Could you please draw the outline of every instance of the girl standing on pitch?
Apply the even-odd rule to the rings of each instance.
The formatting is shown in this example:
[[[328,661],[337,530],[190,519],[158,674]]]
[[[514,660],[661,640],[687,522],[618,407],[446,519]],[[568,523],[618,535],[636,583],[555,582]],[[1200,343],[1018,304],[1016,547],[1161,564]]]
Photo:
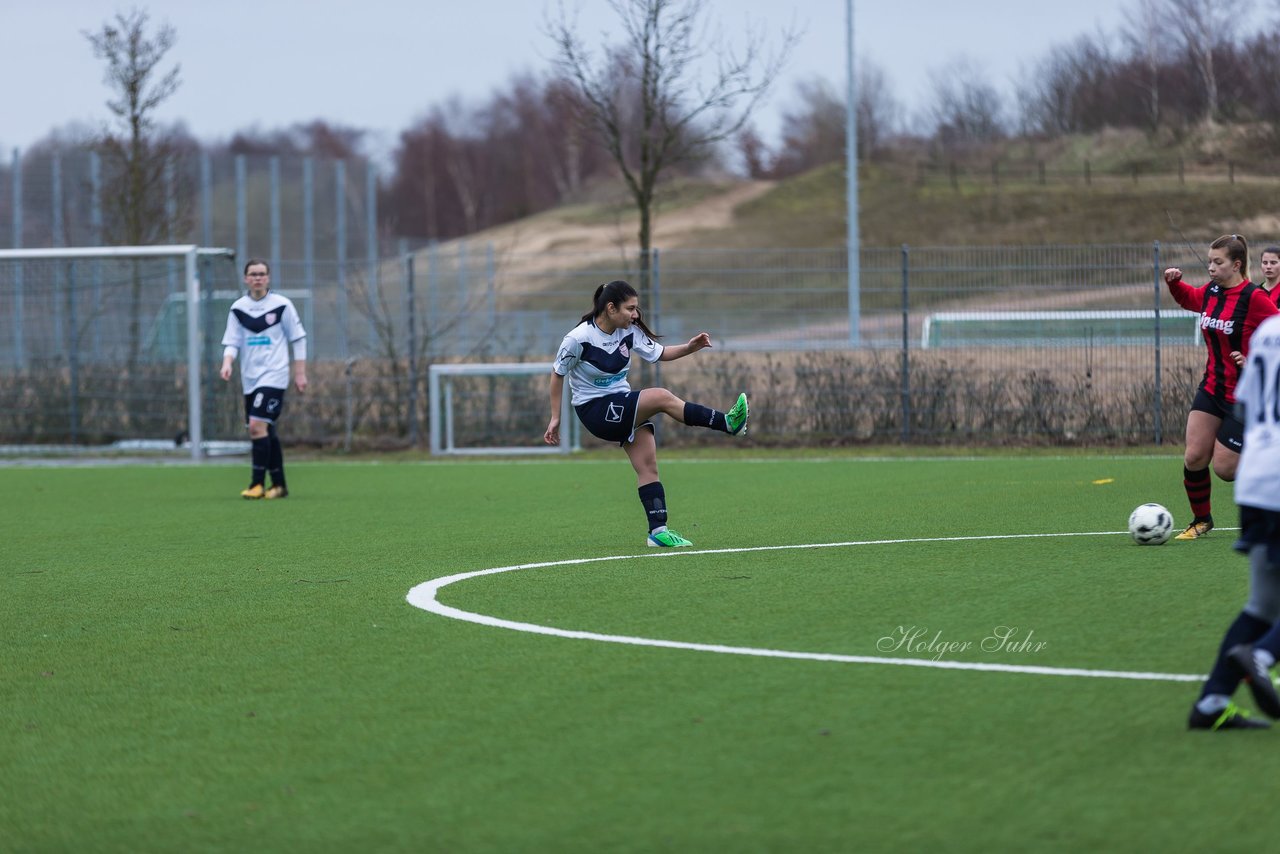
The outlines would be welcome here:
[[[1277,286],[1280,282],[1280,247],[1274,246],[1268,246],[1261,254],[1261,266],[1264,280],[1258,284],[1265,290],[1273,302],[1280,308],[1280,290]]]
[[[709,334],[703,331],[684,344],[667,346],[657,343],[658,336],[643,323],[636,290],[625,281],[614,280],[595,289],[592,308],[563,339],[554,362],[550,385],[551,416],[543,439],[548,445],[560,444],[560,413],[565,377],[569,378],[571,401],[582,424],[596,437],[622,445],[637,475],[638,492],[648,520],[647,544],[652,547],[686,547],[693,543],[667,527],[667,512],[664,490],[658,476],[653,417],[661,412],[686,425],[710,428],[734,435],[744,435],[748,418],[747,396],[741,393],[732,407],[725,413],[694,403],[687,403],[663,387],[632,391],[626,379],[633,352],[649,362],[672,361],[712,346]]]
[[[1234,412],[1236,381],[1248,351],[1250,338],[1261,321],[1280,312],[1262,288],[1248,280],[1248,245],[1243,236],[1234,234],[1221,236],[1210,244],[1208,255],[1209,282],[1197,288],[1183,282],[1180,268],[1168,268],[1163,275],[1173,299],[1183,308],[1201,313],[1199,323],[1208,351],[1206,369],[1187,418],[1184,460],[1184,485],[1194,519],[1175,539],[1188,540],[1202,537],[1212,529],[1210,464],[1221,479],[1233,482],[1243,442],[1243,425]]]

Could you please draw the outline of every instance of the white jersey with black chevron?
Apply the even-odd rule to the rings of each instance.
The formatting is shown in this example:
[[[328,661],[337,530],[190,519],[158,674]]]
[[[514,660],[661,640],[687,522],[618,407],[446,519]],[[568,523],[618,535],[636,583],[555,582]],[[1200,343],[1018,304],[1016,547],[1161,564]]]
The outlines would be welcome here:
[[[653,340],[635,325],[627,329],[615,328],[613,332],[606,334],[597,327],[593,320],[585,320],[569,332],[562,341],[553,365],[553,371],[558,375],[567,376],[571,393],[571,401],[574,406],[602,396],[631,390],[627,380],[630,358],[633,353],[650,362],[658,361],[663,351],[663,346]]]
[[[305,360],[305,331],[294,304],[286,297],[269,292],[259,301],[246,294],[231,305],[223,338],[224,355],[239,356],[243,391],[247,394],[258,387],[288,388],[290,376],[289,346],[293,345],[294,359]]]

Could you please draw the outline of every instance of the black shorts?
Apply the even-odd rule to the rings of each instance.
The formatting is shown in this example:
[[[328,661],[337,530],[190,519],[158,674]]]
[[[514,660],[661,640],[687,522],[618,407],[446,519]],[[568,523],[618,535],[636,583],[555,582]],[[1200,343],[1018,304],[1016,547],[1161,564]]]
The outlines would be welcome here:
[[[1194,411],[1201,411],[1218,418],[1222,422],[1216,434],[1217,440],[1226,447],[1238,453],[1242,451],[1244,428],[1243,422],[1236,416],[1233,406],[1214,397],[1201,388],[1197,392],[1190,409]]]
[[[635,424],[636,413],[640,391],[630,391],[611,394],[596,398],[574,407],[581,422],[589,432],[600,439],[624,445],[633,439],[636,430],[646,427],[653,431],[653,421],[647,421],[639,425]]]
[[[285,390],[279,388],[259,387],[244,395],[246,418],[246,424],[252,419],[274,424],[281,415],[283,410]]]
[[[1248,554],[1255,545],[1266,545],[1268,562],[1276,566],[1280,566],[1280,512],[1240,505],[1240,535],[1234,545],[1235,550]]]

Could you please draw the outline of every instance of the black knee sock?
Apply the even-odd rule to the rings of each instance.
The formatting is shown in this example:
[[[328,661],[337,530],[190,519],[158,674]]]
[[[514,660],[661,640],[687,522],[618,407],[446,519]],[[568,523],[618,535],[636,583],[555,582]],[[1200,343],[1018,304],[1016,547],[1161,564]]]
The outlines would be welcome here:
[[[1266,633],[1271,624],[1264,620],[1242,611],[1228,629],[1221,644],[1215,664],[1202,690],[1201,697],[1212,694],[1231,695],[1238,686],[1238,678],[1234,675],[1236,671],[1227,664],[1224,657],[1226,652],[1236,645],[1252,643]]]
[[[267,467],[271,475],[273,484],[285,488],[285,482],[282,447],[273,424],[269,429],[270,453]]]
[[[260,485],[264,483],[270,456],[270,438],[265,436],[260,438],[254,438],[251,443],[252,469],[251,485]]]
[[[667,524],[667,514],[664,488],[660,482],[652,482],[638,488],[639,497],[646,512],[648,527],[651,532]]]
[[[692,426],[706,427],[728,433],[729,431],[725,414],[716,410],[694,403],[686,402],[684,408],[684,424]]]

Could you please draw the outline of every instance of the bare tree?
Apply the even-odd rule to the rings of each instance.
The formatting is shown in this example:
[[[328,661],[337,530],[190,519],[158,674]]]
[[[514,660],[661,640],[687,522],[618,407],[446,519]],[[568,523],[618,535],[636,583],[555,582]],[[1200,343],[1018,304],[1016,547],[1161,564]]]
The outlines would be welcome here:
[[[884,69],[863,56],[859,61],[857,83],[857,139],[859,146],[859,158],[871,158],[879,151],[886,139],[897,132],[902,121],[903,107],[893,93],[892,87]]]
[[[110,242],[123,245],[147,245],[164,239],[174,225],[166,205],[167,196],[175,190],[170,186],[176,154],[169,140],[158,130],[155,115],[158,108],[176,92],[180,84],[178,65],[164,72],[160,66],[176,41],[176,31],[166,23],[153,33],[148,30],[149,14],[135,8],[127,13],[119,13],[95,32],[84,32],[96,57],[106,63],[104,81],[114,94],[106,103],[115,120],[114,127],[106,127],[98,145],[104,156],[105,178],[106,237]],[[132,285],[129,331],[129,365],[137,364],[141,344],[140,323],[143,279],[135,270]]]
[[[738,133],[776,80],[799,36],[793,26],[782,32],[780,48],[769,53],[764,36],[749,29],[744,47],[736,51],[717,37],[709,37],[701,20],[708,4],[705,0],[608,0],[625,29],[625,42],[608,50],[597,60],[560,4],[558,19],[548,21],[547,32],[555,44],[555,66],[575,87],[585,106],[586,120],[606,146],[621,173],[639,215],[640,291],[648,295],[654,195],[661,175],[675,165],[691,161]],[[702,66],[712,64],[715,68],[703,74]]]
[[[933,100],[928,109],[928,118],[939,141],[948,147],[970,143],[991,141],[1004,137],[1003,103],[997,90],[987,81],[981,68],[969,58],[958,58],[930,75],[933,89]]]
[[[1141,85],[1145,98],[1145,111],[1146,124],[1150,133],[1158,130],[1162,119],[1160,83],[1162,59],[1162,45],[1171,31],[1171,24],[1162,12],[1159,0],[1134,0],[1133,5],[1123,11],[1124,22],[1121,36],[1131,55],[1139,62],[1143,72]]]
[[[1239,30],[1242,17],[1249,8],[1249,0],[1163,0],[1163,13],[1175,37],[1176,46],[1188,56],[1194,66],[1202,87],[1205,103],[1205,119],[1214,121],[1220,116],[1219,84],[1214,51],[1223,46],[1232,44]]]

